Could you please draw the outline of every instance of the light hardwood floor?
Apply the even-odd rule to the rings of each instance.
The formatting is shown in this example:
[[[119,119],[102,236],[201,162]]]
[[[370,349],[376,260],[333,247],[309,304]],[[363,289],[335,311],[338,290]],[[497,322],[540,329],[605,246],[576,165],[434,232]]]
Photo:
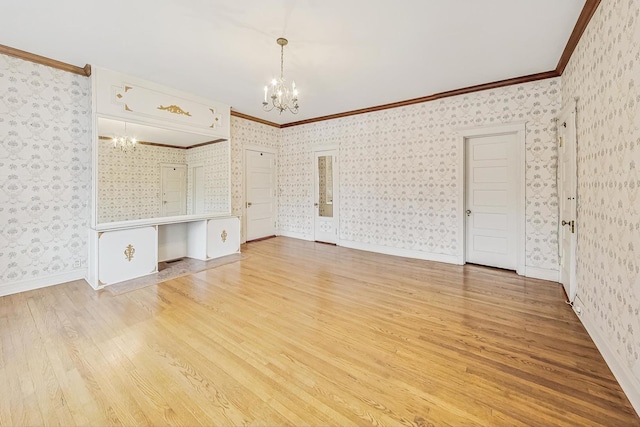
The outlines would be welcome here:
[[[0,298],[0,425],[9,425],[407,425],[640,425],[639,421],[580,322],[566,304],[559,284],[522,278],[512,273],[476,266],[464,267],[399,258],[284,238],[276,238],[246,245],[242,261],[120,295],[94,291],[82,281]]]

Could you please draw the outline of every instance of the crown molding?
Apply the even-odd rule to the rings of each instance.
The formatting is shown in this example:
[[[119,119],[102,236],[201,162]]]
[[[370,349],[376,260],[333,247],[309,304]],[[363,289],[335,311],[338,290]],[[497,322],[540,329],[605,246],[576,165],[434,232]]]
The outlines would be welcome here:
[[[443,92],[419,98],[350,111],[299,121],[282,124],[279,128],[285,128],[344,117],[361,114],[420,103],[479,91],[492,89],[539,80],[556,77],[560,77],[563,73],[577,45],[599,5],[602,0],[586,0],[585,4],[583,8],[555,70],[509,79]]]
[[[42,56],[0,44],[0,54],[2,54],[18,58],[27,61],[58,69],[87,77],[91,75],[91,67],[88,63],[83,67],[76,66],[53,59]]]
[[[282,128],[297,126],[322,121],[335,119],[349,116],[362,114],[421,103],[475,92],[541,80],[559,76],[555,70],[545,72],[487,83],[434,94],[418,98],[355,110],[288,123],[279,126]]]
[[[233,116],[241,118],[252,121],[270,126],[277,128],[283,127],[279,124],[263,119],[262,119],[242,113],[239,112],[232,109],[230,113],[232,117]]]
[[[602,0],[586,0],[585,4],[567,43],[556,68],[557,74],[562,75],[576,47],[599,5]]]

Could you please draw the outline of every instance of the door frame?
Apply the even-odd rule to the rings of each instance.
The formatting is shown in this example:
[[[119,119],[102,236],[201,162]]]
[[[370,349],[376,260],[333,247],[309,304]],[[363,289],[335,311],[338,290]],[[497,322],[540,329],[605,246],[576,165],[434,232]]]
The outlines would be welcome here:
[[[571,203],[572,216],[575,223],[575,233],[572,232],[570,254],[571,252],[571,261],[569,269],[569,282],[567,295],[569,302],[573,302],[577,295],[577,250],[577,236],[579,231],[577,213],[578,194],[577,155],[577,124],[576,120],[577,112],[577,101],[572,99],[562,111],[557,120],[557,127],[561,126],[561,123],[564,119],[567,124],[566,128],[573,139],[573,174],[574,176],[573,189],[575,196]],[[561,199],[564,188],[560,173],[562,151],[559,148],[559,141],[557,141],[558,147],[557,174],[558,214],[558,280],[562,285],[562,266],[560,262],[563,252],[561,249],[562,240],[561,233],[563,231],[561,223],[562,219],[562,210]]]
[[[190,205],[191,214],[195,214],[196,209],[195,208],[195,182],[196,184],[195,176],[197,168],[203,168],[203,174],[204,172],[205,163],[200,161],[196,162],[187,165],[187,170],[188,175],[187,180],[187,198],[191,197],[191,207]],[[190,193],[189,190],[189,179],[192,184]]]
[[[318,153],[327,152],[335,152],[336,161],[333,162],[332,167],[333,176],[334,189],[333,198],[334,218],[336,229],[335,245],[340,246],[340,190],[339,167],[340,152],[339,151],[339,145],[335,144],[328,145],[320,145],[314,146],[311,154],[313,175],[311,196],[312,198],[312,207],[313,229],[311,241],[316,241],[316,209],[314,203],[316,203],[317,177],[317,170],[316,157]],[[336,218],[336,211],[337,213],[337,221]]]
[[[242,171],[243,177],[242,184],[243,188],[241,193],[242,197],[241,210],[241,244],[246,243],[247,219],[246,209],[247,197],[247,175],[246,171],[247,163],[247,151],[264,152],[274,155],[275,179],[274,178],[275,194],[275,198],[274,219],[275,223],[274,230],[276,236],[279,235],[278,225],[279,209],[279,201],[278,180],[279,174],[278,153],[278,149],[252,144],[244,144],[242,147]]]
[[[185,200],[185,213],[181,215],[187,215],[187,203],[189,195],[188,192],[188,175],[189,171],[188,164],[184,163],[159,163],[160,171],[160,193],[161,197],[160,204],[160,214],[163,215],[164,207],[164,203],[162,203],[162,198],[164,195],[164,185],[163,170],[165,167],[169,167],[174,168],[179,167],[184,168],[185,172],[184,192]]]
[[[516,142],[519,146],[516,152],[516,173],[518,177],[517,193],[516,246],[517,253],[516,260],[516,271],[518,275],[526,275],[525,261],[526,223],[526,189],[525,184],[526,122],[517,122],[515,123],[484,126],[458,130],[459,135],[457,147],[458,162],[457,166],[458,170],[457,176],[458,196],[457,210],[458,220],[458,230],[459,242],[458,263],[462,265],[466,263],[466,219],[465,215],[466,189],[466,148],[468,139],[475,137],[481,137],[510,134],[516,134]]]

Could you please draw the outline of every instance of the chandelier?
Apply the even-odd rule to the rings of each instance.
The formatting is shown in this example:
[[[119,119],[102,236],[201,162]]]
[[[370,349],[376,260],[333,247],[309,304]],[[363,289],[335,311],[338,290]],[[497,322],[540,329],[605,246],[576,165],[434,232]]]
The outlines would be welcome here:
[[[126,152],[135,151],[136,146],[137,142],[136,138],[131,138],[133,137],[128,136],[127,132],[126,123],[125,124],[125,136],[116,136],[112,138],[113,146],[115,148],[119,148],[122,152]]]
[[[284,46],[288,45],[288,40],[284,38],[278,38],[277,43],[281,48],[281,71],[279,79],[273,79],[270,86],[264,86],[264,94],[263,109],[268,112],[274,109],[279,110],[280,114],[287,109],[293,114],[297,114],[299,106],[298,105],[298,91],[293,80],[290,88],[286,86],[283,71]]]
[[[134,151],[136,147],[137,140],[128,136],[122,136],[118,137],[114,137],[112,140],[114,148],[118,148],[124,152]]]

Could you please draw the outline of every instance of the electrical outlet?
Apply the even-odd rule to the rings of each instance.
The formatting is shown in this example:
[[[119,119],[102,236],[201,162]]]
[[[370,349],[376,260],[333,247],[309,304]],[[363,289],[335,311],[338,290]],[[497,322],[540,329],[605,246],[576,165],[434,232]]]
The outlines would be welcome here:
[[[80,268],[81,266],[81,261],[79,260],[74,260],[73,264],[73,268]]]

